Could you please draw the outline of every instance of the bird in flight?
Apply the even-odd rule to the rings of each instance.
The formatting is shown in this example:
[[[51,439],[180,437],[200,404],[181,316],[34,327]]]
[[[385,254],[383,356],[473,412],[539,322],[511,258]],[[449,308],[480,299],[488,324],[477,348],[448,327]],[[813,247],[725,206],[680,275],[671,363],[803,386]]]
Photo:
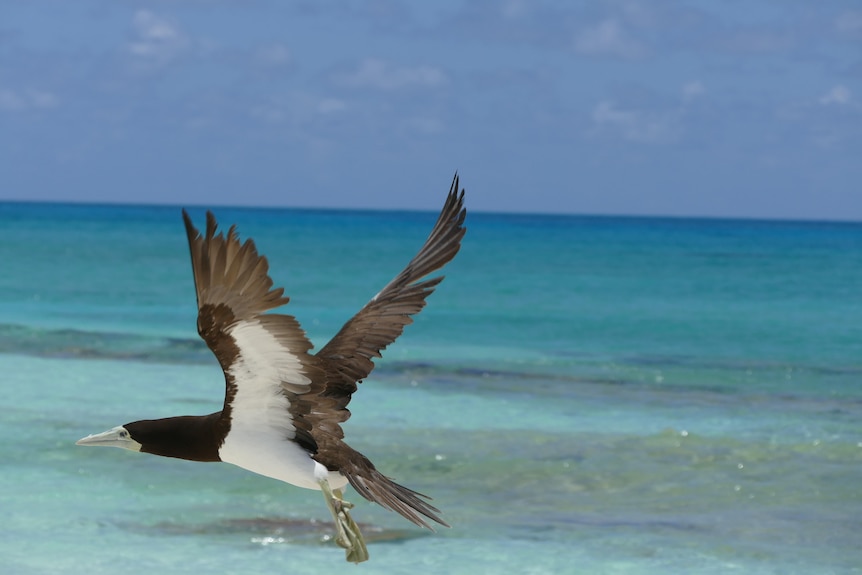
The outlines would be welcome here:
[[[213,414],[136,421],[78,440],[77,445],[117,447],[169,457],[206,462],[224,461],[256,473],[305,488],[321,490],[336,527],[336,542],[346,550],[346,560],[357,563],[369,559],[362,533],[348,512],[353,505],[343,499],[343,489],[349,484],[365,498],[399,514],[415,524],[433,530],[430,521],[449,527],[426,496],[400,485],[376,469],[372,461],[346,444],[341,424],[351,416],[347,407],[358,384],[372,372],[374,359],[400,335],[444,277],[425,278],[441,268],[456,255],[465,232],[464,193],[456,173],[443,208],[426,242],[405,268],[376,295],[317,353],[293,315],[267,312],[288,303],[283,288],[274,288],[265,256],[259,255],[252,239],[241,242],[234,226],[218,235],[215,217],[208,211],[205,234],[198,232],[185,209],[183,214],[190,250],[198,306],[197,329],[224,371],[225,393],[223,409]]]

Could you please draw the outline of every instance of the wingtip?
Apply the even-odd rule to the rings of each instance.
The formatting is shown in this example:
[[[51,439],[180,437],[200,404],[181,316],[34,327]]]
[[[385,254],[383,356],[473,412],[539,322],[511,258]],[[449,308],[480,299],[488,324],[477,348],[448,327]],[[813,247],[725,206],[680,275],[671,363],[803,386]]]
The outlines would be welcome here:
[[[449,198],[459,206],[459,212],[466,216],[466,209],[463,204],[465,193],[465,189],[460,186],[460,176],[458,171],[456,169],[449,193]]]
[[[187,232],[187,236],[191,239],[197,237],[199,234],[198,230],[196,229],[190,216],[187,210],[184,207],[182,210],[182,215],[185,227]]]
[[[218,224],[215,216],[211,210],[207,210],[206,217],[206,234],[208,238],[214,237]]]
[[[464,205],[465,189],[460,186],[460,177],[458,171],[456,170],[450,189],[446,208],[444,208],[444,213],[451,213],[456,221],[456,227],[462,230],[466,231],[463,225],[466,218],[467,211]]]

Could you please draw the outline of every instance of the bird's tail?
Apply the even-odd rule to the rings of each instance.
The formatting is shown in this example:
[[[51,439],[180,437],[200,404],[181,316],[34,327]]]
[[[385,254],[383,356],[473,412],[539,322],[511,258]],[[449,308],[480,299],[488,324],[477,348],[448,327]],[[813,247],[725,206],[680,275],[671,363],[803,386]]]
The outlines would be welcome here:
[[[399,484],[384,475],[377,470],[371,461],[361,454],[354,450],[353,456],[346,458],[349,464],[340,466],[339,471],[346,476],[352,487],[361,495],[368,500],[376,503],[387,509],[398,513],[416,525],[435,531],[428,519],[446,527],[451,527],[440,516],[441,511],[429,503],[430,497],[417,492]],[[347,446],[342,443],[342,448]]]
[[[348,481],[358,493],[367,499],[401,515],[416,525],[435,531],[433,527],[427,520],[428,519],[446,527],[451,527],[439,515],[441,511],[429,503],[430,497],[412,490],[395,482],[378,471],[374,468],[370,474],[359,475],[347,474]]]

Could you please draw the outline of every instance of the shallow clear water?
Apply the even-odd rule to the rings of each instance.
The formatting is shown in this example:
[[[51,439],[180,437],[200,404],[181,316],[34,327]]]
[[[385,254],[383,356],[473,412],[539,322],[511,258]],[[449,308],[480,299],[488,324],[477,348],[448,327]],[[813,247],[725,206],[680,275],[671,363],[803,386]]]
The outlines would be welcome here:
[[[726,221],[470,215],[463,251],[446,270],[447,279],[354,397],[347,439],[399,482],[432,496],[453,527],[430,535],[350,492],[370,544],[371,560],[357,568],[368,573],[860,573],[862,553],[862,225]],[[125,452],[75,447],[75,439],[131,420],[219,410],[223,387],[220,370],[194,331],[194,296],[183,229],[177,208],[1,204],[0,367],[3,381],[0,457],[0,551],[4,573],[273,573],[327,573],[344,568],[319,494],[288,486],[221,464],[199,464]],[[319,346],[407,262],[433,224],[434,214],[222,209],[216,213],[222,223],[236,222],[269,258],[273,277],[292,297],[289,307]]]

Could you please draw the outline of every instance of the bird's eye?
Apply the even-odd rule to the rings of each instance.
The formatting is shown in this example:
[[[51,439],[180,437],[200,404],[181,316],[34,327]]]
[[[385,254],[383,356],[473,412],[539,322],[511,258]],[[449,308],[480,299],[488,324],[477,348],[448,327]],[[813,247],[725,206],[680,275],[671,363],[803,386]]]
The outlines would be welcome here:
[[[124,430],[119,433],[120,438],[122,438],[124,439],[128,437],[128,432]]]

